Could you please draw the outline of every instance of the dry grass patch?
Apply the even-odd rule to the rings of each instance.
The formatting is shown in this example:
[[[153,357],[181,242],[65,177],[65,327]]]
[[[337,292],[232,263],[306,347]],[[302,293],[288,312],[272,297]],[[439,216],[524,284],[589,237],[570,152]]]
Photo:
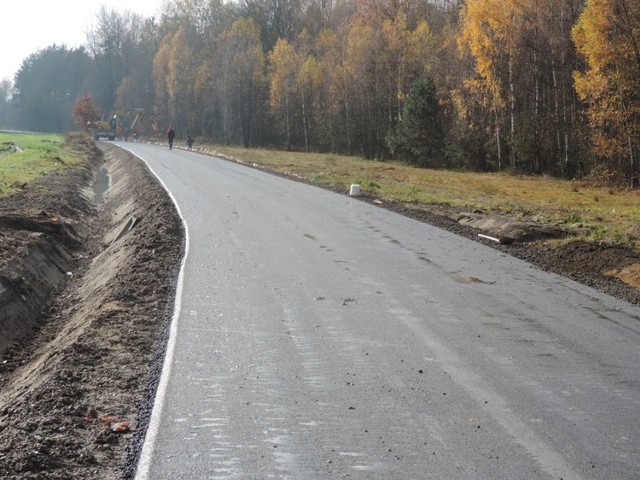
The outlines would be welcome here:
[[[542,176],[528,176],[505,173],[479,173],[424,169],[392,162],[369,161],[354,157],[326,154],[289,152],[216,146],[200,147],[222,153],[244,163],[253,164],[278,173],[296,177],[330,187],[348,190],[349,184],[358,183],[364,193],[386,200],[416,203],[449,205],[455,207],[507,214],[524,219],[532,219],[559,224],[584,227],[587,236],[594,240],[628,241],[640,237],[640,216],[640,191],[616,190]]]

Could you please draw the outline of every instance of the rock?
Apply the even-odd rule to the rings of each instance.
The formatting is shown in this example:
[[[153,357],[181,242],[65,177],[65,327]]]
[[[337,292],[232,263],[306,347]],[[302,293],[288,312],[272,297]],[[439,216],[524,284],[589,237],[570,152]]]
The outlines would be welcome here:
[[[542,239],[557,238],[561,238],[567,235],[566,231],[559,227],[547,224],[532,222],[523,222],[501,217],[481,215],[472,213],[461,214],[456,217],[457,221],[462,225],[477,229],[487,233],[498,239],[499,243],[509,245],[515,241],[520,242],[528,242]]]
[[[121,421],[123,422],[118,422],[111,425],[111,431],[115,433],[127,433],[131,430],[129,421]]]

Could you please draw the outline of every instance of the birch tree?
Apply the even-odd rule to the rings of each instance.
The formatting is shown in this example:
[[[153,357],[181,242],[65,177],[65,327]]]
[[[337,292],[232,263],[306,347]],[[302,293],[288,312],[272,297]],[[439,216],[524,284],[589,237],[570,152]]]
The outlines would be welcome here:
[[[466,79],[465,83],[469,91],[481,95],[478,102],[490,110],[494,121],[497,167],[500,171],[503,167],[503,126],[508,125],[508,151],[511,167],[516,168],[518,154],[516,146],[517,131],[516,114],[518,95],[516,75],[522,35],[526,28],[525,24],[526,18],[523,11],[524,3],[517,0],[470,0],[462,7],[461,20],[461,32],[459,42],[461,51],[470,54],[474,62],[476,76]]]
[[[252,19],[241,19],[235,21],[230,30],[223,33],[220,38],[220,53],[223,59],[223,65],[221,73],[224,77],[224,94],[223,101],[227,104],[226,108],[237,119],[243,145],[248,148],[256,139],[259,117],[262,113],[262,108],[266,89],[265,62],[259,30]]]
[[[195,124],[197,109],[194,90],[197,67],[197,60],[189,39],[189,28],[187,24],[183,24],[172,38],[168,51],[167,78],[167,89],[169,113],[175,127],[185,135],[192,133],[195,128]]]
[[[635,0],[589,0],[573,31],[573,38],[579,52],[584,56],[587,65],[586,70],[575,74],[575,85],[580,98],[588,104],[588,114],[591,126],[595,152],[609,161],[609,165],[629,182],[634,188],[638,187],[639,179],[638,156],[640,145],[640,4]]]
[[[153,61],[153,75],[155,96],[154,107],[152,114],[154,119],[152,128],[156,133],[163,132],[167,124],[171,123],[172,119],[170,115],[168,87],[169,69],[170,52],[173,35],[169,34],[164,37],[161,42]]]
[[[276,116],[283,124],[285,135],[286,149],[290,150],[292,146],[292,126],[294,115],[297,84],[297,78],[300,60],[293,46],[286,39],[280,39],[269,56],[270,72],[270,105]]]

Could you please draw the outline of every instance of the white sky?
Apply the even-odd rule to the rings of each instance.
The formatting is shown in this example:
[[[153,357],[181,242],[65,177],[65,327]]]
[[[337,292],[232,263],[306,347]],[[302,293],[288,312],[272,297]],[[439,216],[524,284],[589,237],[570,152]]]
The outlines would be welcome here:
[[[0,79],[8,78],[12,80],[26,57],[53,44],[65,45],[69,48],[76,48],[86,43],[86,33],[94,23],[101,5],[120,12],[131,11],[147,17],[159,15],[163,0],[52,0],[2,0],[0,35]]]

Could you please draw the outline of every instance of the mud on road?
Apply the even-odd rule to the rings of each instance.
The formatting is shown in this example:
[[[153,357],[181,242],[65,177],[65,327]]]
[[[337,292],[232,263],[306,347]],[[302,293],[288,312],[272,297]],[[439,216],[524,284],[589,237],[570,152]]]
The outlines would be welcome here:
[[[169,198],[140,161],[112,145],[76,139],[77,146],[87,158],[86,166],[63,175],[50,175],[0,203],[0,479],[63,479],[76,478],[100,480],[132,478],[153,399],[173,309],[175,282],[184,249],[182,224]],[[569,242],[554,250],[540,243],[518,241],[510,246],[489,243],[491,246],[640,305],[640,289],[605,272],[636,272],[640,263],[640,254],[627,246]],[[477,240],[478,230],[467,221],[465,212],[444,211],[439,207],[387,203],[381,206]],[[102,168],[106,170],[111,181],[103,203],[93,187]],[[379,200],[363,197],[379,205]]]

